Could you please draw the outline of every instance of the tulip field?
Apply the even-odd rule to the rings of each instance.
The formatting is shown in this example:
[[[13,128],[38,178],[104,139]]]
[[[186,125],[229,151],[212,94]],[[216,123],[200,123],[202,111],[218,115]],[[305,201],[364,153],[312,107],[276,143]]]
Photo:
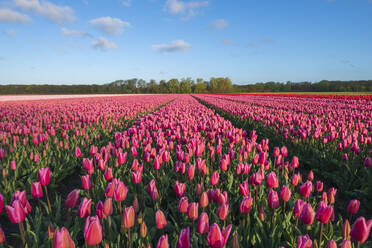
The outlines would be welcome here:
[[[179,248],[200,247],[221,248],[276,247],[299,248],[372,247],[370,233],[372,226],[372,95],[269,95],[199,94],[191,95],[169,94],[165,95],[130,95],[53,99],[5,101],[0,104],[0,247],[42,247],[63,248],[84,247]]]

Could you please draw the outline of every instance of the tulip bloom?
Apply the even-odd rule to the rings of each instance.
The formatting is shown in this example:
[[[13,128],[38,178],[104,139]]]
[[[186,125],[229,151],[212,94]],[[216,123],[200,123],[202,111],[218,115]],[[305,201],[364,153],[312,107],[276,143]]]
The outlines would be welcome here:
[[[315,187],[316,189],[316,191],[321,192],[323,189],[323,182],[319,181],[316,181]]]
[[[280,196],[281,198],[284,202],[288,202],[291,196],[291,192],[288,186],[284,185],[281,190],[280,192]]]
[[[186,197],[182,197],[179,202],[178,207],[179,212],[184,213],[186,213],[188,208],[188,198]]]
[[[300,217],[302,222],[306,225],[311,225],[313,223],[315,215],[315,213],[311,205],[312,204],[306,204],[303,208],[302,212],[301,213],[301,217]]]
[[[156,185],[154,179],[152,179],[149,183],[147,187],[147,192],[151,197],[153,201],[159,200],[158,199],[159,197],[157,187],[156,189]]]
[[[278,208],[279,204],[279,198],[277,192],[271,189],[270,190],[268,194],[268,197],[267,202],[268,200],[268,205],[271,209],[275,209]]]
[[[8,205],[6,206],[6,210],[10,220],[13,223],[19,223],[23,222],[26,216],[23,205],[22,204],[20,200],[14,200],[10,206]]]
[[[92,186],[89,175],[86,175],[81,177],[82,188],[85,190],[89,190]]]
[[[124,183],[122,182],[118,182],[115,187],[114,194],[113,194],[115,202],[116,201],[124,201],[126,198],[128,190]]]
[[[297,248],[310,248],[314,247],[312,245],[312,241],[307,233],[305,236],[300,236],[298,237]]]
[[[57,229],[54,231],[53,240],[52,244],[53,248],[75,248],[75,244],[72,239],[70,235],[68,230],[64,227],[63,227],[59,230]]]
[[[228,215],[229,205],[225,203],[223,203],[218,209],[218,216],[220,220],[224,220],[226,219]]]
[[[360,201],[356,200],[351,200],[348,205],[347,207],[347,211],[352,214],[356,214],[358,212],[360,205]]]
[[[218,224],[214,223],[210,228],[207,238],[208,245],[212,248],[221,248],[225,246],[228,240],[232,227],[232,225],[231,224],[226,227],[226,229],[221,232],[221,230]]]
[[[343,242],[341,244],[340,248],[352,248],[352,244],[350,240],[343,240]]]
[[[194,220],[198,219],[198,208],[199,204],[194,202],[192,203],[190,203],[187,209],[187,213],[189,218],[194,221]]]
[[[166,234],[164,235],[163,235],[160,237],[156,246],[156,248],[169,248],[168,235]]]
[[[90,199],[84,198],[80,204],[78,211],[78,215],[82,218],[88,217],[90,215],[91,211],[91,205],[92,199]]]
[[[246,196],[248,196],[250,192],[249,189],[249,185],[247,181],[245,181],[241,184],[239,184],[239,190],[241,195],[245,197]]]
[[[219,180],[219,173],[216,171],[212,173],[212,175],[210,179],[210,185],[214,186],[218,184]]]
[[[203,234],[207,232],[208,232],[209,228],[209,218],[207,213],[203,212],[199,217],[197,225],[197,232],[201,234]]]
[[[311,181],[307,181],[307,182],[300,186],[299,191],[302,197],[306,198],[310,196],[310,195],[313,190],[313,186]]]
[[[41,168],[38,172],[38,179],[42,186],[45,186],[49,184],[50,182],[50,172],[49,168]]]
[[[113,209],[112,198],[106,198],[106,199],[103,205],[103,212],[105,216],[109,216],[113,213]]]
[[[104,213],[104,207],[102,201],[100,201],[97,203],[96,210],[96,214],[100,219],[105,218],[106,218],[106,215]]]
[[[136,171],[138,172],[131,172],[132,177],[132,181],[136,184],[139,184],[142,180],[142,172],[140,171]]]
[[[43,195],[43,193],[40,182],[34,182],[33,184],[32,182],[31,188],[31,192],[32,196],[34,199],[38,199],[42,197]]]
[[[164,213],[160,210],[159,210],[156,212],[155,221],[157,229],[163,229],[167,224],[167,223]]]
[[[275,173],[276,172],[271,171],[273,172],[270,172],[267,178],[266,185],[267,183],[267,187],[272,188],[277,188],[279,185],[277,177]]]
[[[177,248],[190,248],[190,227],[188,227],[186,228],[181,230],[177,244]]]
[[[317,210],[316,215],[316,219],[322,223],[328,223],[330,218],[332,217],[333,213],[333,207],[329,205],[329,206],[325,203],[324,202],[320,202],[320,203]]]
[[[365,218],[363,217],[359,217],[354,223],[352,229],[350,233],[350,235],[352,238],[360,243],[364,243],[368,238],[370,231],[372,227],[372,219],[366,222]]]
[[[99,244],[102,240],[102,229],[98,216],[94,216],[96,217],[88,217],[86,220],[84,228],[84,238],[88,245],[95,245]]]
[[[248,196],[246,197],[242,200],[242,201],[240,205],[240,208],[239,209],[241,213],[248,213],[252,210],[251,209],[253,202],[253,198],[249,196]]]
[[[200,201],[199,202],[201,207],[203,208],[207,207],[209,203],[208,196],[206,192],[203,192],[200,198]]]
[[[131,206],[124,209],[124,213],[122,219],[123,217],[123,222],[122,222],[124,227],[127,228],[131,228],[133,225],[134,227],[135,213],[133,206]]]
[[[180,183],[177,181],[175,181],[174,188],[175,194],[176,192],[177,197],[181,197],[184,196],[185,192],[185,185],[184,183]]]
[[[326,248],[337,248],[337,243],[333,240],[329,240],[329,242],[327,244]]]
[[[65,206],[70,209],[75,208],[76,205],[78,201],[80,192],[78,191],[80,190],[76,189],[74,190],[68,194],[67,198],[65,202]]]
[[[75,149],[75,157],[77,158],[81,157],[82,154],[80,148],[77,146]]]

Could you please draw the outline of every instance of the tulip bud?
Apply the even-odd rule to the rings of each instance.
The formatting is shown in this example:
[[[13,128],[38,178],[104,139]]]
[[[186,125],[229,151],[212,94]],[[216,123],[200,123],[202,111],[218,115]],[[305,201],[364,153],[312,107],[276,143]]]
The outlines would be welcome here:
[[[42,197],[43,195],[43,193],[40,182],[34,182],[33,184],[32,182],[31,188],[31,192],[32,196],[34,199],[38,199]]]
[[[356,214],[358,212],[360,205],[360,201],[356,200],[351,200],[348,205],[347,207],[347,211],[352,214]]]
[[[209,218],[207,213],[203,212],[199,217],[197,225],[197,232],[201,234],[203,234],[207,232],[209,228]]]
[[[364,166],[366,167],[370,167],[372,163],[372,161],[371,157],[366,157],[366,158],[364,162]]]
[[[56,229],[53,236],[53,248],[75,248],[75,244],[72,239],[68,231],[65,227],[62,227],[60,230]]]
[[[188,204],[189,206],[188,202],[188,198],[186,197],[182,197],[179,202],[178,209],[180,213],[185,213],[187,212]]]
[[[307,233],[305,236],[300,236],[298,237],[297,248],[307,248],[312,247],[312,241]]]
[[[76,189],[74,190],[68,194],[67,198],[65,202],[65,206],[68,208],[75,208],[76,205],[78,201],[79,197],[79,191],[80,190]]]
[[[199,202],[201,207],[203,208],[207,207],[209,203],[208,196],[206,192],[203,192],[200,198],[200,201]]]
[[[246,197],[242,200],[242,201],[240,205],[240,208],[239,209],[241,213],[248,213],[252,210],[251,209],[253,202],[253,198],[249,196],[248,196]]]
[[[135,197],[132,204],[136,214],[137,212],[138,214],[139,208],[139,204],[138,199],[139,198]]]
[[[272,188],[277,188],[279,185],[279,183],[276,175],[274,171],[270,172],[267,178],[266,185],[267,183],[267,187]]]
[[[198,208],[199,204],[194,202],[192,203],[190,203],[187,209],[187,213],[189,218],[194,221],[195,220],[198,218]]]
[[[263,205],[260,206],[259,214],[259,218],[261,221],[262,223],[265,219],[265,214]]]
[[[310,170],[308,174],[308,177],[307,177],[309,181],[312,181],[314,179],[314,175],[312,170]]]
[[[82,218],[88,217],[90,215],[91,211],[91,205],[92,199],[90,199],[84,198],[80,204],[78,211],[78,215]]]
[[[352,229],[350,233],[350,236],[355,240],[361,243],[364,243],[368,238],[372,225],[372,219],[366,222],[365,218],[363,217],[359,217],[354,223]]]
[[[156,212],[155,221],[157,229],[163,229],[167,224],[167,223],[164,213],[160,210],[159,210]]]
[[[164,235],[163,235],[159,238],[156,248],[169,248],[168,235],[166,234]]]
[[[143,221],[140,226],[140,234],[142,238],[145,238],[147,235],[147,227],[144,221]]]
[[[50,222],[48,226],[48,235],[49,239],[53,239],[55,230],[52,222]]]
[[[352,248],[352,244],[350,240],[343,240],[343,242],[341,244],[340,248]]]
[[[271,189],[270,188],[268,195],[267,202],[268,200],[268,205],[271,209],[275,209],[278,208],[279,204],[279,198],[277,192]]]
[[[323,189],[323,182],[319,181],[316,181],[315,187],[316,189],[316,191],[321,192]]]
[[[10,206],[8,205],[6,206],[6,210],[10,220],[13,223],[22,223],[26,216],[23,206],[20,200],[14,200]]]
[[[313,223],[315,215],[315,213],[311,205],[312,204],[306,204],[303,208],[302,212],[301,213],[301,221],[306,225],[311,225]]]
[[[124,228],[132,228],[130,227],[134,226],[135,216],[135,212],[133,206],[131,206],[124,209],[124,212],[122,216],[122,224]]]
[[[190,248],[190,227],[188,227],[186,228],[181,230],[177,244],[177,248]]]
[[[288,202],[291,196],[291,192],[288,186],[284,185],[281,190],[280,192],[280,196],[281,198],[284,202]]]
[[[320,203],[317,210],[316,215],[316,219],[322,223],[328,223],[330,218],[332,217],[333,213],[333,208],[330,204],[329,206],[324,202],[320,202]]]
[[[84,238],[88,245],[95,245],[99,244],[102,240],[102,227],[99,220],[98,216],[94,216],[96,217],[88,217],[86,220],[84,228]]]
[[[38,172],[38,179],[42,186],[45,186],[49,184],[50,182],[50,172],[49,168],[41,168]]]
[[[89,175],[86,175],[81,177],[82,188],[85,190],[89,190],[92,186],[92,184],[91,184]]]
[[[235,231],[233,235],[233,237],[231,243],[231,248],[240,248],[239,240],[237,231]]]
[[[343,225],[342,230],[343,238],[346,239],[350,239],[350,230],[351,228],[348,220],[346,219]]]
[[[329,242],[327,244],[326,248],[337,248],[337,243],[333,240],[329,240]]]
[[[218,216],[220,220],[224,220],[226,219],[228,215],[229,205],[225,203],[223,203],[218,209]]]

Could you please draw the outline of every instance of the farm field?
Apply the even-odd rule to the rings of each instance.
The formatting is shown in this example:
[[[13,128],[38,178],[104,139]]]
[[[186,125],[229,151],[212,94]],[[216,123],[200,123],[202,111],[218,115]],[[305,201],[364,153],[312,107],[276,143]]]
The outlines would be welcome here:
[[[372,247],[370,233],[372,226],[372,95],[314,94],[271,94],[219,94],[107,95],[19,96],[0,96],[0,247],[157,247],[175,247],[179,248],[198,247],[220,248],[225,247]]]

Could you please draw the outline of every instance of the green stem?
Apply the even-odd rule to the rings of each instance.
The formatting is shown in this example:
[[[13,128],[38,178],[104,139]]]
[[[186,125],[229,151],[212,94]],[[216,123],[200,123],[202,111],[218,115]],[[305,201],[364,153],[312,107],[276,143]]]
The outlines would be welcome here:
[[[20,222],[19,224],[19,228],[22,241],[23,246],[27,245],[26,244],[25,234],[23,224],[23,222]]]
[[[44,187],[46,194],[47,201],[50,214],[49,212],[50,216],[52,213],[52,211],[51,206],[48,194],[47,186],[44,186]]]
[[[318,248],[322,247],[321,246],[322,238],[323,227],[323,223],[321,223],[320,234],[319,240],[319,244]]]

